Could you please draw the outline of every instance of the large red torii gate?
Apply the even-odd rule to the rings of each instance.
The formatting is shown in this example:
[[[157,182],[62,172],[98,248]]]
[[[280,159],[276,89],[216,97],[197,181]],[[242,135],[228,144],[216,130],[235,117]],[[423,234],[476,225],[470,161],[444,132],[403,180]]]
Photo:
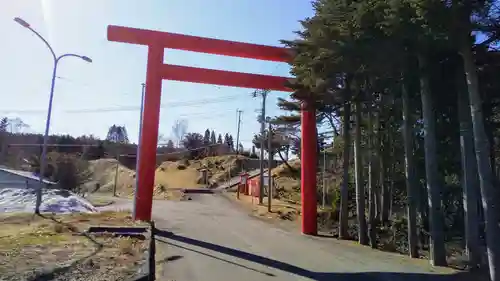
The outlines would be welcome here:
[[[148,56],[144,107],[137,173],[138,178],[135,197],[135,206],[134,219],[147,221],[151,220],[159,119],[162,83],[163,79],[170,80],[248,88],[265,89],[290,92],[292,90],[285,86],[289,78],[200,68],[165,64],[163,62],[165,48],[269,61],[280,62],[288,62],[291,58],[289,49],[280,47],[268,46],[215,39],[110,25],[107,31],[107,36],[109,41],[144,45],[148,46]],[[316,120],[314,106],[303,101],[301,113],[301,173],[302,233],[315,235],[317,231],[316,170],[317,161]]]

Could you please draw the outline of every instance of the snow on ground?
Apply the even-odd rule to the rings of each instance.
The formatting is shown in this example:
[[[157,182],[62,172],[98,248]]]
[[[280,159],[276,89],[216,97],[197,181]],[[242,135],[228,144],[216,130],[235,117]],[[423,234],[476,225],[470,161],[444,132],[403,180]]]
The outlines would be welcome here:
[[[63,213],[73,213],[82,212],[84,213],[99,212],[91,203],[71,192],[65,190],[53,189],[45,189],[42,194],[42,203],[40,207],[40,212]],[[5,212],[34,212],[36,201],[36,190],[32,188],[0,188],[0,213]]]

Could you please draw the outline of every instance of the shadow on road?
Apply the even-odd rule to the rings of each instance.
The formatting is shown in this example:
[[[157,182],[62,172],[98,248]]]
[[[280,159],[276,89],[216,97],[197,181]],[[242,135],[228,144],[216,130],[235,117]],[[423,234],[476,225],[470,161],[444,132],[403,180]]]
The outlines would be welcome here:
[[[479,281],[478,276],[464,272],[456,274],[448,275],[413,273],[385,272],[365,272],[353,273],[331,272],[315,272],[291,264],[235,249],[175,234],[172,232],[156,229],[155,235],[175,241],[203,248],[238,258],[244,259],[259,264],[303,277],[309,278],[313,280],[326,281],[396,281],[404,280],[405,281],[459,281],[474,280]],[[157,240],[170,245],[192,251],[242,267],[265,274],[269,276],[275,276],[272,274],[263,272],[234,263],[236,262],[221,259],[212,255],[165,241]]]
[[[275,276],[274,274],[266,272],[261,271],[247,266],[236,263],[236,262],[220,258],[210,254],[206,253],[190,248],[175,244],[167,241],[157,240],[158,241],[165,244],[178,248],[189,251],[209,257],[224,262],[243,268],[269,276]]]
[[[182,256],[178,255],[172,255],[174,256],[169,256],[161,260],[157,260],[156,262],[157,266],[158,264],[162,264],[175,261],[183,258]],[[161,242],[163,242],[162,240]]]

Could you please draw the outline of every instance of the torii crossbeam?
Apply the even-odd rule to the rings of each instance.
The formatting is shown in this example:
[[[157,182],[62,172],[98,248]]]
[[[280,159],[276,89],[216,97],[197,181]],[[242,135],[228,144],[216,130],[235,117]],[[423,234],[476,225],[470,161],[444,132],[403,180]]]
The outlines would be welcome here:
[[[148,56],[143,118],[140,139],[139,155],[137,171],[137,183],[134,208],[134,219],[147,221],[151,220],[159,119],[162,84],[162,79],[216,85],[290,92],[292,90],[285,86],[289,78],[283,77],[226,71],[174,65],[164,64],[163,60],[165,48],[245,58],[279,62],[288,62],[291,58],[289,49],[285,48],[230,41],[209,38],[109,25],[107,32],[108,41],[144,45],[148,46]],[[301,116],[302,139],[301,148],[301,186],[302,208],[302,233],[313,235],[317,233],[316,171],[317,160],[316,149],[316,117],[314,108],[303,102]]]

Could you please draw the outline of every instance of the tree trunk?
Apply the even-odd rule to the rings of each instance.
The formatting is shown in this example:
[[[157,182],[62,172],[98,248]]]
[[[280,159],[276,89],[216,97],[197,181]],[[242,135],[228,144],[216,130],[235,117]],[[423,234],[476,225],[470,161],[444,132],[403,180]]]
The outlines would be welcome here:
[[[378,219],[382,224],[386,224],[389,219],[389,204],[390,198],[388,198],[389,194],[389,190],[388,183],[386,180],[386,161],[387,157],[385,154],[387,150],[386,144],[384,139],[383,144],[384,142],[379,158],[379,173],[380,197],[380,213]],[[382,142],[382,137],[381,140]]]
[[[478,79],[470,43],[464,41],[461,45],[461,55],[463,58],[465,74],[467,79],[468,90],[472,120],[474,139],[474,144],[476,152],[477,167],[480,183],[482,202],[484,211],[489,270],[490,268],[490,279],[493,281],[500,281],[500,274],[497,272],[500,268],[500,244],[496,239],[500,237],[499,212],[496,205],[497,201],[491,164],[490,159],[490,146],[485,129],[482,108],[482,100],[479,91]]]
[[[278,155],[283,162],[287,167],[287,168],[292,176],[292,178],[297,179],[300,174],[300,171],[294,168],[289,164],[287,159],[283,156],[281,150],[277,150],[278,154]],[[288,151],[286,152],[287,154],[285,155],[288,155]]]
[[[480,266],[481,258],[479,234],[478,200],[479,180],[477,170],[477,164],[474,149],[474,141],[472,129],[472,122],[469,108],[469,101],[466,83],[462,67],[460,67],[456,77],[457,81],[458,97],[458,114],[460,125],[460,142],[461,152],[462,174],[463,203],[464,213],[466,251],[470,267],[476,267]]]
[[[388,223],[389,221],[391,207],[392,195],[391,197],[392,169],[392,164],[391,163],[393,146],[392,145],[392,128],[390,124],[392,117],[389,117],[386,123],[385,129],[386,131],[386,137],[384,141],[384,150],[381,156],[381,166],[379,167],[381,180],[380,181],[382,189],[382,197],[381,216],[381,220],[384,225]],[[387,169],[387,174],[385,173]]]
[[[372,248],[376,248],[376,239],[375,206],[375,186],[374,151],[374,141],[373,118],[373,114],[370,103],[368,103],[368,120],[367,133],[368,139],[367,143],[368,153],[368,192],[369,196],[368,217],[368,232],[370,245]]]
[[[418,189],[419,187],[415,173],[415,165],[413,159],[414,150],[413,147],[413,137],[412,130],[413,124],[410,115],[410,98],[404,81],[402,84],[403,126],[403,137],[404,147],[405,169],[406,178],[407,200],[408,232],[409,254],[411,258],[419,258],[418,246],[416,209],[418,205]]]
[[[358,239],[360,244],[364,245],[368,245],[367,226],[365,214],[365,192],[363,176],[362,151],[361,153],[361,113],[362,109],[361,104],[358,97],[356,97],[354,112],[355,110],[355,137],[354,144],[355,166],[356,197],[357,208],[358,232]]]
[[[419,208],[421,221],[420,232],[419,236],[422,249],[429,249],[429,241],[430,237],[429,236],[430,230],[429,213],[428,194],[426,186],[422,184],[423,185],[419,185]]]
[[[375,126],[376,130],[375,135],[375,148],[376,154],[375,161],[377,167],[377,171],[375,197],[375,220],[377,224],[381,222],[382,202],[382,192],[384,184],[384,173],[383,171],[384,167],[383,142],[383,138],[381,118],[381,107],[380,110],[375,117]]]
[[[340,193],[340,203],[339,226],[339,239],[348,239],[348,222],[349,214],[348,205],[349,197],[348,199],[349,181],[350,153],[350,145],[351,139],[350,135],[351,109],[351,105],[347,100],[344,104],[343,136],[344,145],[343,152],[343,178]]]
[[[443,226],[444,222],[442,208],[441,188],[439,178],[437,153],[436,132],[435,110],[433,104],[432,95],[430,89],[430,84],[428,76],[428,66],[427,58],[423,55],[419,55],[420,77],[420,82],[424,130],[426,182],[427,184],[430,219],[430,260],[432,265],[437,266],[444,266],[447,264],[444,243],[444,239]]]

